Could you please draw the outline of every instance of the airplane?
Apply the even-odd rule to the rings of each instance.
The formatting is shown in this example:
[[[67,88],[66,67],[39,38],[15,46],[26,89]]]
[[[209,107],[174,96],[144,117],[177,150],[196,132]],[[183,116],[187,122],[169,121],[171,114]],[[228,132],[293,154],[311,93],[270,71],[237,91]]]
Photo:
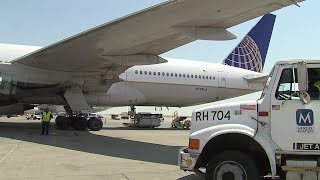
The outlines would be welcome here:
[[[87,128],[94,130],[100,130],[103,124],[101,120],[93,118],[88,121],[79,115],[82,111],[91,111],[93,106],[174,106],[181,107],[216,101],[249,93],[263,89],[257,82],[264,80],[266,76],[261,74],[273,27],[275,16],[270,14],[266,15],[221,64],[217,64],[194,61],[167,59],[158,56],[163,53],[198,39],[205,40],[228,40],[237,38],[227,28],[298,2],[290,0],[264,0],[233,1],[203,0],[199,1],[187,0],[171,0],[102,25],[43,48],[34,46],[0,44],[0,114],[18,114],[39,104],[63,105],[70,116],[57,116],[56,123],[60,129],[66,129],[71,126],[78,130],[83,130]]]

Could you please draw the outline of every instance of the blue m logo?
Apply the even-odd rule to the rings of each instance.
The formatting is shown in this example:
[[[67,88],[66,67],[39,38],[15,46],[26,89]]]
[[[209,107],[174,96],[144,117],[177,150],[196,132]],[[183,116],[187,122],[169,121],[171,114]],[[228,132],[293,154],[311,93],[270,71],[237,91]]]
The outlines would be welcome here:
[[[302,126],[313,126],[314,122],[314,118],[313,111],[310,109],[300,109],[296,111],[296,121],[297,125]]]

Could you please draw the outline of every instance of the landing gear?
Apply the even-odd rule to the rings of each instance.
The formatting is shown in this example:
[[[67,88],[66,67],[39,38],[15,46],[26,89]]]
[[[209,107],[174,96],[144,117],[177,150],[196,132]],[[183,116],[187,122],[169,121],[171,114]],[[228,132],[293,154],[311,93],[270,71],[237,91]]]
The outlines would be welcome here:
[[[87,125],[90,130],[95,131],[100,131],[98,130],[102,129],[103,124],[102,120],[94,117],[93,117],[89,119]]]
[[[87,128],[87,119],[84,117],[73,117],[72,120],[72,127],[76,130],[86,130]]]
[[[94,131],[98,131],[102,129],[103,124],[102,120],[101,120],[97,118],[90,118],[88,121],[87,118],[83,117],[71,116],[73,117],[67,116],[58,116],[55,121],[56,125],[58,129],[65,130],[70,128],[70,126],[76,130],[86,130],[87,128]]]
[[[57,127],[62,130],[65,130],[69,128],[71,124],[71,119],[68,117],[62,116],[58,116],[55,121]]]
[[[102,127],[102,121],[94,120],[88,121],[88,120],[87,116],[81,114],[82,111],[86,111],[90,112],[92,109],[87,102],[82,87],[76,86],[71,86],[64,92],[63,96],[66,102],[65,106],[64,107],[65,110],[68,115],[65,119],[69,119],[69,123],[65,123],[72,127],[76,130],[84,130],[88,128],[94,130],[99,131]],[[61,121],[63,120],[57,120],[57,126],[62,129],[63,122],[62,124]]]

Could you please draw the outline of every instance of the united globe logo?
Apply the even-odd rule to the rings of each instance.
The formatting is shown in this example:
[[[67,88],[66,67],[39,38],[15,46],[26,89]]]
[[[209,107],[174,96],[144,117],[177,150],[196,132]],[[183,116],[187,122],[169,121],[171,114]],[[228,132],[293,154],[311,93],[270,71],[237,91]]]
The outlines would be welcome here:
[[[250,36],[246,35],[245,37],[237,47],[230,54],[224,61],[224,64],[227,65],[241,68],[249,70],[258,72],[262,72],[263,66],[261,54],[258,46],[255,42]]]

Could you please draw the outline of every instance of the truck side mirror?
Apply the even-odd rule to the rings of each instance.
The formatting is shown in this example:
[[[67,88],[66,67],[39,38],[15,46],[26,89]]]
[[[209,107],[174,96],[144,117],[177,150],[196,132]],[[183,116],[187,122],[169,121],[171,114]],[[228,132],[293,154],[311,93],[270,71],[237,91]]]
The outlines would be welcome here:
[[[298,84],[299,89],[300,93],[299,98],[300,96],[301,101],[305,104],[309,104],[311,100],[311,99],[308,93],[307,94],[308,86],[308,78],[307,63],[303,61],[302,62],[298,62],[297,66]]]

